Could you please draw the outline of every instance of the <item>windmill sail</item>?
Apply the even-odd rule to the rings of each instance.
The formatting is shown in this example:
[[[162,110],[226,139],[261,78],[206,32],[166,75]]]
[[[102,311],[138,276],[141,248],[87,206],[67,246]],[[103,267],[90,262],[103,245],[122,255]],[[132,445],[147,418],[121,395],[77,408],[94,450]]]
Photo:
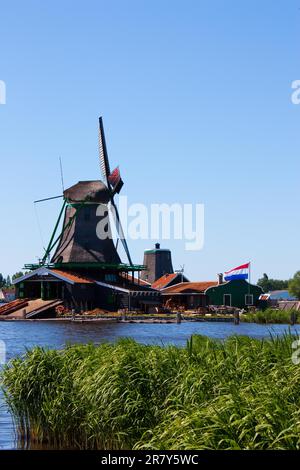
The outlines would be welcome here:
[[[113,214],[114,220],[119,237],[121,241],[127,257],[130,265],[133,265],[128,246],[124,233],[121,223],[119,214],[118,209],[113,199],[112,198],[111,202],[113,209]]]
[[[119,193],[123,185],[123,182],[121,178],[118,166],[111,174],[107,150],[102,117],[99,117],[99,150],[100,166],[103,180],[107,186],[111,194],[111,205],[113,209],[113,216],[117,231],[122,243],[130,265],[133,265],[129,251],[127,243],[121,223],[118,211],[113,198],[116,193]]]
[[[100,167],[102,175],[103,180],[104,182],[108,187],[110,190],[110,184],[108,178],[110,174],[110,168],[108,158],[106,143],[102,117],[100,117],[99,120],[99,151]]]
[[[119,167],[118,167],[108,176],[108,180],[112,187],[113,193],[113,194],[117,193],[119,194],[124,183],[123,182],[121,178]]]

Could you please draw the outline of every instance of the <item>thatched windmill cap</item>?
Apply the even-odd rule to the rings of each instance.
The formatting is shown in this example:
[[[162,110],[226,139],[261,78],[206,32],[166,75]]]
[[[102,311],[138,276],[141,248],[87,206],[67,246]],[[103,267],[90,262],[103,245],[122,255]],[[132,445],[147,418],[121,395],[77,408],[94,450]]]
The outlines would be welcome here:
[[[76,184],[69,188],[64,191],[64,197],[70,204],[74,203],[87,202],[99,204],[107,204],[111,198],[110,193],[107,187],[103,182],[99,180],[93,181],[80,181]]]

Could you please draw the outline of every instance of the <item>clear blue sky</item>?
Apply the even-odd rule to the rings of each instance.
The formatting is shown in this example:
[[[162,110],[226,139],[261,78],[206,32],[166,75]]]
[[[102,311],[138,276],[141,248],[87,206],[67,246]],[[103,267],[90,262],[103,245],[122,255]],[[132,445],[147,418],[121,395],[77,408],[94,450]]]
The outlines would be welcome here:
[[[300,78],[299,43],[300,5],[298,1],[268,0],[184,1],[102,1],[17,1],[1,2],[0,55],[0,78],[7,84],[7,104],[0,106],[0,196],[1,200],[0,271],[5,275],[13,273],[42,254],[42,242],[33,205],[34,199],[59,194],[61,190],[58,160],[59,154],[63,158],[66,186],[81,180],[98,178],[97,118],[103,114],[112,166],[119,164],[125,184],[123,194],[127,194],[130,202],[205,203],[205,244],[202,252],[186,252],[182,241],[173,241],[167,244],[172,249],[175,268],[184,263],[187,275],[194,280],[214,280],[216,273],[251,260],[254,281],[265,271],[272,277],[287,278],[300,268],[299,253],[299,149],[300,107],[291,103],[291,82]],[[49,236],[60,204],[53,202],[38,208],[44,244]],[[143,252],[153,242],[129,241],[134,262],[142,262]]]

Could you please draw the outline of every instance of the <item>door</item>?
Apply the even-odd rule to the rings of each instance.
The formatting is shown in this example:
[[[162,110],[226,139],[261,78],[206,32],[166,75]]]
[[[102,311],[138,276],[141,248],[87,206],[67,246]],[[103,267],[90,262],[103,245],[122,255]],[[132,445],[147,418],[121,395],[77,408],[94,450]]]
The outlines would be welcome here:
[[[225,306],[227,306],[231,307],[231,294],[224,294],[223,302]]]

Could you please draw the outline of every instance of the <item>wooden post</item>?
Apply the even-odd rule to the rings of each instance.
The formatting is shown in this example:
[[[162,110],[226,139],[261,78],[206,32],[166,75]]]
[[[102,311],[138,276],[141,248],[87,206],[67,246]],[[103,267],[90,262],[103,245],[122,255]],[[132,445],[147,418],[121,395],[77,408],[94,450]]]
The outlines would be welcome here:
[[[240,313],[238,309],[236,309],[234,313],[234,323],[235,325],[239,325],[240,321]]]
[[[41,299],[44,300],[45,300],[45,292],[44,283],[45,282],[41,281]]]

